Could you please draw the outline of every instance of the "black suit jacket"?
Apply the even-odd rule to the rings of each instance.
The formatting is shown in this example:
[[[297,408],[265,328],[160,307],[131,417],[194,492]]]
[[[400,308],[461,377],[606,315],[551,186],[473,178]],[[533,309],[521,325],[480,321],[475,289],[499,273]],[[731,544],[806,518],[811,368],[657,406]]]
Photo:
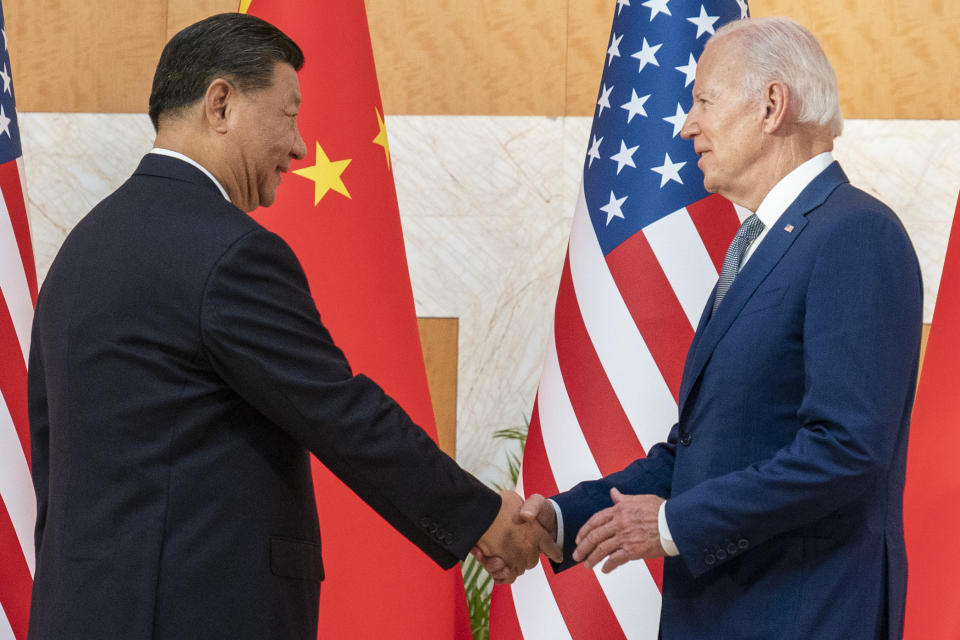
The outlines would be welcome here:
[[[404,535],[444,568],[463,558],[493,520],[500,498],[456,465],[371,379],[354,374],[321,322],[299,262],[284,241],[225,200],[207,176],[183,161],[150,153],[129,180],[85,217],[66,239],[45,280],[36,308],[29,372],[32,469],[38,501],[37,560],[29,638],[315,638],[322,563],[308,452],[312,453]]]

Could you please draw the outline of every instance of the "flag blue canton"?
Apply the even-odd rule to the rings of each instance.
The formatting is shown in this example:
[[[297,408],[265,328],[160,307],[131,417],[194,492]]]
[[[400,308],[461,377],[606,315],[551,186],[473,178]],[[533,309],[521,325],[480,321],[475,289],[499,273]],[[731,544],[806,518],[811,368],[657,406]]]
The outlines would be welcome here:
[[[680,128],[691,105],[695,66],[710,35],[724,23],[747,16],[746,0],[618,0],[591,130],[583,182],[588,210],[604,256],[644,227],[681,208],[707,196],[692,143],[679,137]]]
[[[11,66],[2,7],[0,4],[0,35],[3,41],[3,49],[0,53],[0,164],[8,162],[22,155],[20,135],[15,106],[15,101],[11,76]]]

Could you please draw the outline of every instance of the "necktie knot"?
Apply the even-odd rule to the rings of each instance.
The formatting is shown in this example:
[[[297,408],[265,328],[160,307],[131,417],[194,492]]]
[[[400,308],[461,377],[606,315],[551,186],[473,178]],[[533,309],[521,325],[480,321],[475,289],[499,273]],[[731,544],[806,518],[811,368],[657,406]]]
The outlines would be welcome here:
[[[755,239],[761,234],[765,227],[763,222],[753,213],[742,223],[728,249],[724,260],[718,282],[713,309],[714,313],[739,272],[743,257],[746,251]]]

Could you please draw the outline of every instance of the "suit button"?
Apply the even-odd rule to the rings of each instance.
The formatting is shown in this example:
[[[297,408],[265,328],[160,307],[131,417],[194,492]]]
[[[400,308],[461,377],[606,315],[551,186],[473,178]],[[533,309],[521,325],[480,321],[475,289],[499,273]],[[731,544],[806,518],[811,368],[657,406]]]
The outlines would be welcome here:
[[[716,551],[715,556],[718,561],[722,561],[726,559],[727,557],[727,553],[722,549],[720,549]]]
[[[426,529],[428,529],[430,522],[429,518],[424,517],[419,520],[419,524],[421,528]]]
[[[738,541],[738,545],[741,550],[746,550],[749,546],[749,541],[744,538],[742,538]]]
[[[680,439],[680,443],[684,446],[688,446],[690,445],[692,441],[692,437],[689,433],[685,433]]]
[[[712,554],[707,554],[704,558],[704,563],[709,566],[715,565],[716,561],[716,557]]]
[[[453,535],[448,533],[444,538],[443,542],[448,546],[452,544],[454,540],[454,536]]]
[[[737,545],[733,543],[729,543],[726,549],[728,554],[733,555],[737,553],[738,549]]]

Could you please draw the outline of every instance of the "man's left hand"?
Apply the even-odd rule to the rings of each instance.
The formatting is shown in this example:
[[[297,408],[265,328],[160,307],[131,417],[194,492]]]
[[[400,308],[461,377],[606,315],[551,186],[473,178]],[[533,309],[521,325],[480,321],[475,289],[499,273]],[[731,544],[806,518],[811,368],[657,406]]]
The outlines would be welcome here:
[[[574,560],[583,562],[590,570],[606,557],[602,570],[605,574],[630,560],[662,557],[666,555],[660,541],[658,514],[663,499],[654,495],[623,495],[614,487],[610,493],[614,505],[593,515],[581,528],[576,539],[577,547],[573,554]]]

